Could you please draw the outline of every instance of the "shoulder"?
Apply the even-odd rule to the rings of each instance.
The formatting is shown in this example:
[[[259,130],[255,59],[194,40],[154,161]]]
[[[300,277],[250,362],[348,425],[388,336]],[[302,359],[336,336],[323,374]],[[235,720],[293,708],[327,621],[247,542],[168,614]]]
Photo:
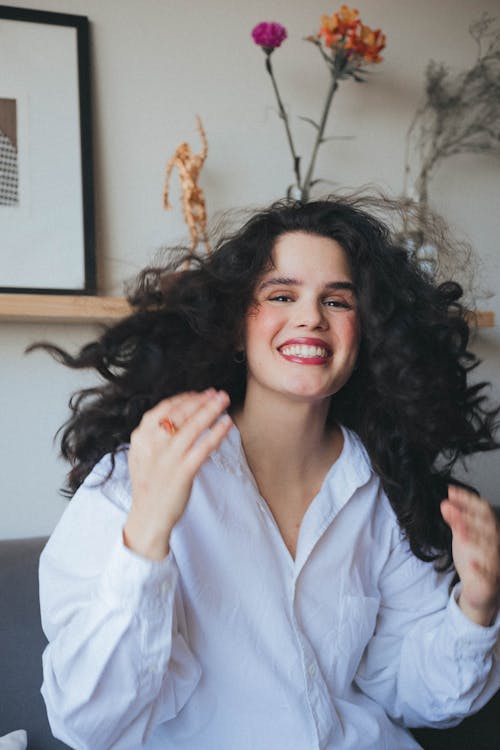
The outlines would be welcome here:
[[[384,537],[390,536],[392,546],[404,541],[404,535],[399,525],[396,514],[383,487],[380,477],[373,467],[368,453],[359,435],[352,430],[342,426],[342,430],[344,438],[344,446],[339,459],[339,469],[342,473],[343,482],[357,489],[361,495],[363,504],[370,506],[372,521]]]
[[[51,537],[49,546],[53,546],[59,539],[63,539],[66,545],[72,538],[75,542],[83,536],[94,538],[111,529],[121,527],[131,505],[131,492],[127,461],[128,445],[113,454],[107,454],[97,463],[69,502]]]
[[[131,503],[130,482],[127,463],[127,449],[117,451],[114,455],[105,455],[92,470],[68,504],[51,535],[42,555],[42,569],[46,570],[61,566],[77,575],[92,576],[98,573],[117,541],[121,539],[121,532]]]
[[[94,493],[99,494],[118,508],[128,512],[131,505],[131,486],[128,465],[128,457],[129,445],[123,445],[114,453],[105,454],[94,467],[78,490],[72,502],[83,494]]]

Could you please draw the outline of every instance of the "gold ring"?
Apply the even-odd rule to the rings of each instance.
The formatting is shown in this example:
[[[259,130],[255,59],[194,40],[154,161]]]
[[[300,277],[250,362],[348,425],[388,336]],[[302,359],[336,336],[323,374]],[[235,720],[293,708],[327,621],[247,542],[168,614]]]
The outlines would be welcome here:
[[[159,426],[171,435],[174,435],[177,431],[177,427],[174,422],[168,417],[164,417],[158,421]]]

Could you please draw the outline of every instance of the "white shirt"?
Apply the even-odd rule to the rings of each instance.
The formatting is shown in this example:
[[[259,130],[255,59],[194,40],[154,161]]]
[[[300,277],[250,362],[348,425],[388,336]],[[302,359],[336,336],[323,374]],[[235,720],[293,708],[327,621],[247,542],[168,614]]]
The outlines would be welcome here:
[[[470,711],[478,710],[500,687],[499,620],[488,629],[471,623],[460,611],[453,596],[448,597],[449,578],[412,555],[358,437],[344,429],[344,448],[305,514],[293,560],[247,466],[237,428],[233,427],[219,449],[208,459],[197,476],[186,512],[172,532],[170,553],[161,563],[145,559],[123,546],[122,530],[131,501],[126,451],[118,454],[112,477],[102,484],[111,467],[109,457],[102,460],[73,498],[42,555],[40,570],[42,621],[50,643],[45,652],[43,693],[54,734],[74,748],[93,750],[314,750],[410,749],[420,747],[402,725],[450,726]]]

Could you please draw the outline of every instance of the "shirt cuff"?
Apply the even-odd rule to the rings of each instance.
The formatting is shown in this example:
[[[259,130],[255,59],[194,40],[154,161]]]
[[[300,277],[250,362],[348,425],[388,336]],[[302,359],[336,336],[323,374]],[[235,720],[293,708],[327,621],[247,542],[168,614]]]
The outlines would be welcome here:
[[[455,634],[459,638],[462,645],[469,649],[471,648],[475,654],[484,653],[494,648],[500,633],[500,612],[498,613],[492,624],[486,627],[473,622],[463,613],[458,604],[458,599],[461,592],[461,584],[457,583],[454,587],[451,594],[448,605],[448,611],[449,621]]]
[[[105,569],[102,576],[99,589],[99,596],[107,602],[130,612],[139,612],[150,617],[156,613],[161,617],[171,607],[178,579],[178,570],[171,550],[163,560],[159,561],[147,559],[125,546],[121,534],[112,549]]]

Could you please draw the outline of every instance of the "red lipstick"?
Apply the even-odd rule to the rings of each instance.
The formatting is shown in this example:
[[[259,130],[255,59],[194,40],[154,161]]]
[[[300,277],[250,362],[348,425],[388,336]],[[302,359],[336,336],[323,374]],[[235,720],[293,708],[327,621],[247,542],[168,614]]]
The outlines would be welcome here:
[[[309,337],[298,337],[288,340],[278,347],[278,351],[283,358],[290,362],[303,365],[323,365],[328,362],[332,355],[331,348],[321,339]],[[319,347],[325,350],[328,356],[316,356],[306,357],[295,354],[285,354],[282,349],[294,345],[298,345]]]

